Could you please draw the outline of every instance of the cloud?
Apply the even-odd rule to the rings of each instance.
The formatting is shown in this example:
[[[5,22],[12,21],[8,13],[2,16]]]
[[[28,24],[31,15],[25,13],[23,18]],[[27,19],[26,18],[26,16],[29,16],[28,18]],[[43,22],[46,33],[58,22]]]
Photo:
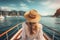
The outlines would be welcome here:
[[[48,12],[41,12],[41,15],[45,16],[50,15]]]
[[[9,4],[9,6],[13,6],[13,7],[17,5],[13,4]]]
[[[56,9],[60,8],[60,4],[56,3],[52,3],[52,4],[48,6],[48,8],[55,9]]]
[[[23,10],[28,10],[29,8],[27,7],[29,6],[24,3],[20,3],[20,9]]]
[[[42,2],[40,3],[48,8],[52,9],[56,9],[60,8],[60,0],[48,0],[44,2]]]
[[[27,2],[31,3],[35,2],[32,0],[27,0]]]
[[[49,0],[41,2],[39,2],[43,5],[47,5],[51,4],[51,1]]]
[[[26,7],[28,6],[24,3],[20,3],[20,6],[22,7]]]
[[[0,9],[6,11],[17,10],[28,10],[29,9],[27,5],[24,3],[20,3],[20,7],[16,7],[16,5],[12,4],[7,5],[9,6],[1,6]]]
[[[16,10],[17,9],[12,7],[6,6],[1,6],[0,9],[6,11]]]
[[[29,2],[33,2],[31,0],[27,0]]]
[[[60,3],[60,0],[53,0],[54,3],[55,2]],[[52,0],[51,0],[51,1],[52,1]]]

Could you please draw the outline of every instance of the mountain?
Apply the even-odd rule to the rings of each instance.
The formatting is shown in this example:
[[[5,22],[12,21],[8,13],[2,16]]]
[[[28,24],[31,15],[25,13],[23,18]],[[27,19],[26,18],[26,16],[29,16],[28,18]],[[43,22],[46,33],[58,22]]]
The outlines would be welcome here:
[[[0,10],[0,15],[7,16],[5,15],[12,16],[23,16],[25,12],[26,11],[15,11],[17,10],[8,11]]]
[[[60,8],[58,10],[57,8],[55,15],[54,13],[54,17],[60,17]]]

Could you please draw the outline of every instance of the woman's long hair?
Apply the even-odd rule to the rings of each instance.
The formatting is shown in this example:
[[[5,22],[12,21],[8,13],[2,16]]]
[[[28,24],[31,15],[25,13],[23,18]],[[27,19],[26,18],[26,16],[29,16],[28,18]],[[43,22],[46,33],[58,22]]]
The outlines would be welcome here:
[[[37,27],[36,23],[32,22],[27,22],[25,23],[29,26],[28,27],[29,32],[31,35],[35,33],[33,32],[37,32]]]

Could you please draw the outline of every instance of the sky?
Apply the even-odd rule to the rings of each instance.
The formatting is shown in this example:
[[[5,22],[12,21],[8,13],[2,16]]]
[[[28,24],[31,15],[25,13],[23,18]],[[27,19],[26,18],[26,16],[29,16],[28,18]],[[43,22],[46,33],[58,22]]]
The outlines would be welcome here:
[[[45,16],[48,15],[55,15],[53,14],[57,11],[56,10],[60,8],[60,0],[0,0],[0,9],[3,10],[7,10],[12,11],[10,10],[15,10],[19,11],[20,10],[24,11],[28,11],[32,9],[34,9],[38,11],[39,13],[40,14]]]

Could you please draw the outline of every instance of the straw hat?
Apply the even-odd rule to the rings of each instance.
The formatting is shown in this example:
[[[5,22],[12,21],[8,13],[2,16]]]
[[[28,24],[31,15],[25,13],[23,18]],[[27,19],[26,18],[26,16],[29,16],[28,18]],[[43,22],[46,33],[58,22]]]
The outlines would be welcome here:
[[[27,12],[24,14],[24,16],[28,22],[39,22],[41,17],[40,14],[37,14],[39,13],[35,10],[31,10]]]

